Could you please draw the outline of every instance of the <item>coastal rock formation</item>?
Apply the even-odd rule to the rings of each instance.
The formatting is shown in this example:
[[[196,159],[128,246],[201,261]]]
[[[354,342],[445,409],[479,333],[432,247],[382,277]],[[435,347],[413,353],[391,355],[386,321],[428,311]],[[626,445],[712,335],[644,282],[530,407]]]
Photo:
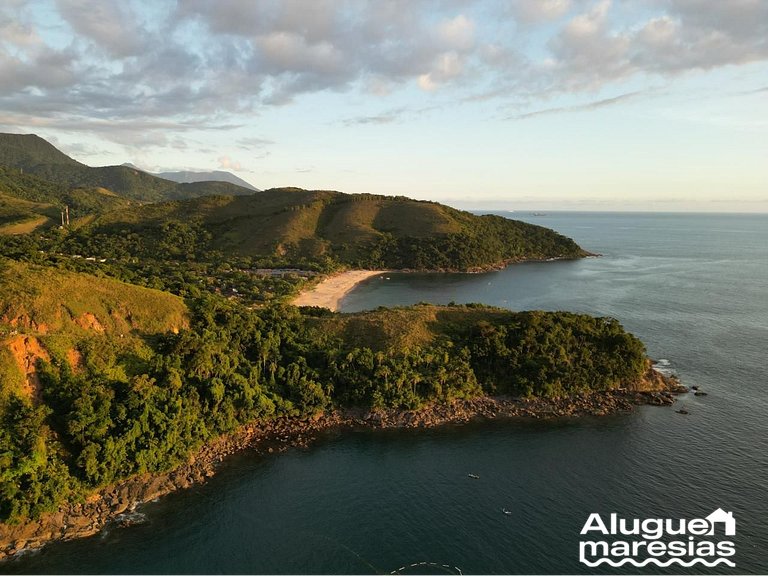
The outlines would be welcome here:
[[[230,455],[247,450],[255,455],[279,453],[293,447],[307,447],[315,440],[319,432],[332,429],[348,429],[356,427],[383,428],[426,428],[449,424],[459,424],[480,419],[519,418],[544,419],[604,415],[631,411],[638,405],[668,406],[674,402],[674,395],[687,390],[675,379],[661,375],[653,382],[664,386],[650,391],[621,390],[602,393],[583,394],[554,399],[498,397],[483,396],[434,405],[412,411],[386,410],[368,411],[360,409],[326,412],[303,418],[282,418],[246,425],[233,433],[203,446],[182,466],[163,474],[143,474],[101,489],[82,502],[65,505],[35,521],[19,525],[0,524],[0,561],[24,550],[38,549],[53,540],[69,540],[95,534],[109,525],[128,526],[139,521],[136,516],[130,516],[140,504],[154,500],[171,492],[205,482],[216,473],[217,466]]]

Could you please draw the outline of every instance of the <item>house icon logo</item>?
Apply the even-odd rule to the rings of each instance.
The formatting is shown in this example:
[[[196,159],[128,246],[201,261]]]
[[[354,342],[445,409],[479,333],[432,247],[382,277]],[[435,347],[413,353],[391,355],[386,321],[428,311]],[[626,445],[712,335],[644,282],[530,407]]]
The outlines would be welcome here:
[[[628,564],[640,568],[654,564],[662,569],[677,564],[683,567],[691,567],[698,564],[711,568],[722,564],[735,569],[736,544],[733,538],[736,534],[736,522],[733,513],[719,508],[707,516],[690,519],[650,518],[625,518],[614,512],[604,516],[599,513],[591,513],[580,532],[582,537],[579,543],[579,562],[591,568],[606,564],[617,569]]]
[[[711,525],[708,535],[713,535],[715,532],[715,525],[721,522],[724,526],[724,535],[729,536],[734,536],[736,533],[736,522],[733,516],[732,512],[726,512],[721,508],[719,508],[705,518]]]

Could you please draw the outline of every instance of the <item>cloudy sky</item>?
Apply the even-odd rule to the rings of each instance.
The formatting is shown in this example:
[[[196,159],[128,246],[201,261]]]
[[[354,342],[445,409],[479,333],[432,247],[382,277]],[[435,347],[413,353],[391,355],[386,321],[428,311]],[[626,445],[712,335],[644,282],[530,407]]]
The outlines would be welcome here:
[[[148,170],[227,169],[261,188],[285,185],[412,196],[464,206],[533,209],[727,210],[768,211],[768,0],[282,0],[4,0],[0,6],[0,131],[39,134],[89,166],[131,162]]]

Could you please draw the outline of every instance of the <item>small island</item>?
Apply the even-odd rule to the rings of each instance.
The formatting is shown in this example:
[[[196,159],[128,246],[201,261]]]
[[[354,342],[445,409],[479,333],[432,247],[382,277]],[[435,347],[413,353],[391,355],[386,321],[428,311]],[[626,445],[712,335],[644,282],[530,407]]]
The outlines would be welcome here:
[[[0,135],[0,354],[0,559],[54,540],[92,535],[110,522],[129,523],[133,506],[208,478],[227,455],[247,447],[267,453],[310,442],[318,431],[331,427],[419,427],[497,417],[547,418],[616,413],[640,404],[669,404],[680,383],[653,371],[642,343],[615,320],[565,312],[516,312],[480,305],[442,306],[422,305],[349,314],[332,313],[340,293],[331,291],[328,301],[295,300],[300,292],[337,273],[350,270],[352,282],[384,270],[483,271],[522,261],[588,257],[588,252],[555,231],[495,216],[478,216],[435,203],[393,197],[285,188],[257,192],[222,183],[176,184],[127,167],[90,168],[71,159],[35,136]]]

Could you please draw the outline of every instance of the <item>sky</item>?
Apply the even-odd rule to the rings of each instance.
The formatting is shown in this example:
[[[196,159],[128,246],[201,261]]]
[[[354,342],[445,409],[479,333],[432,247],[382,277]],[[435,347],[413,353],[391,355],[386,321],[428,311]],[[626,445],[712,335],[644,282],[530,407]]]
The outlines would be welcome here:
[[[467,209],[660,210],[768,212],[768,0],[177,0],[4,0],[0,6],[0,131],[38,134],[81,162],[94,166],[131,163],[147,170],[228,170],[261,189],[284,186],[397,195],[440,201]]]

